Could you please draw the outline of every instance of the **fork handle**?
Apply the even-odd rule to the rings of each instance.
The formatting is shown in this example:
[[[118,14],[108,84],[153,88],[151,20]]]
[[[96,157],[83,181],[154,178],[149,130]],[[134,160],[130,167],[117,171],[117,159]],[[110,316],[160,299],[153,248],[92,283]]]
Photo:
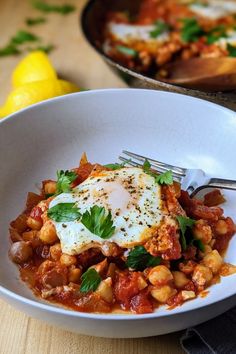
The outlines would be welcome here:
[[[208,183],[208,187],[209,186],[217,188],[221,188],[225,189],[236,190],[236,180],[231,180],[216,178],[211,178]]]

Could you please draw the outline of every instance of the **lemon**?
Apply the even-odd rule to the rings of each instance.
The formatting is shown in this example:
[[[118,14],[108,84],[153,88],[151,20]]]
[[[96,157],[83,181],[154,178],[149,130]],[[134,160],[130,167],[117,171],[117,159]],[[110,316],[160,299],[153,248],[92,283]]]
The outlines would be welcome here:
[[[53,79],[57,79],[57,75],[55,70],[51,64],[49,58],[43,51],[39,51],[32,52],[22,59],[13,72],[12,78],[13,86],[16,88],[20,86],[30,82],[37,81]]]
[[[31,82],[25,84],[12,90],[7,99],[4,106],[0,107],[0,119],[19,110],[26,107],[38,102],[54,97],[64,95],[70,93],[79,91],[78,87],[72,83],[67,81],[56,79],[58,80],[49,79],[51,80],[46,80]]]

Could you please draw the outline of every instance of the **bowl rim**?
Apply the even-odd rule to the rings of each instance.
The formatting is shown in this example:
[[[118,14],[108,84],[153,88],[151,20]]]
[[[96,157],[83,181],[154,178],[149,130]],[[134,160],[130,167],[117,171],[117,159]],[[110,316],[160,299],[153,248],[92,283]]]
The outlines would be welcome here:
[[[221,105],[221,104],[213,102],[203,98],[192,96],[187,93],[182,93],[170,91],[166,91],[158,90],[151,88],[152,89],[146,88],[140,88],[127,87],[123,88],[103,88],[89,89],[54,97],[38,102],[12,113],[7,116],[0,119],[0,126],[7,121],[13,117],[17,120],[17,116],[24,112],[30,111],[32,109],[37,109],[37,107],[42,106],[49,104],[53,104],[54,101],[60,101],[65,99],[69,99],[75,96],[79,95],[96,94],[94,95],[101,94],[108,92],[113,93],[123,91],[131,92],[129,91],[138,92],[151,92],[160,95],[174,96],[183,97],[180,99],[192,100],[196,101],[201,101],[202,104],[213,106],[219,110],[226,111],[236,116],[236,111],[227,107]]]
[[[86,39],[91,46],[97,53],[101,55],[104,60],[109,64],[122,72],[151,85],[159,86],[159,88],[167,91],[195,96],[196,95],[210,99],[217,98],[223,102],[227,101],[227,96],[226,98],[227,93],[233,94],[236,93],[236,90],[231,91],[227,92],[219,92],[221,91],[214,92],[202,91],[197,89],[189,88],[182,86],[167,83],[163,81],[158,80],[137,72],[137,71],[130,69],[114,60],[110,57],[100,48],[96,44],[93,39],[89,35],[87,31],[86,20],[87,16],[89,12],[92,7],[98,0],[88,0],[84,6],[79,17],[79,22],[83,33]]]
[[[178,312],[173,312],[174,310],[165,309],[166,313],[160,315],[158,311],[148,314],[110,314],[88,313],[76,311],[68,309],[68,310],[56,305],[44,303],[36,300],[32,300],[16,293],[6,288],[0,284],[0,294],[5,295],[5,299],[8,298],[32,307],[53,313],[60,315],[64,315],[74,317],[78,317],[87,319],[102,320],[138,320],[168,317],[172,315],[178,315],[207,307],[232,297],[236,295],[236,290],[220,298],[201,305],[194,304],[194,301],[191,302],[192,306],[186,309],[183,305],[177,308]],[[199,101],[199,103],[213,108],[214,107],[221,111],[230,113],[236,117],[236,113],[229,109],[214,103],[198,98],[172,92],[159,91],[155,90],[145,89],[119,88],[108,89],[101,89],[78,92],[62,96],[52,98],[32,105],[10,115],[0,120],[0,126],[6,122],[12,121],[12,119],[16,119],[26,112],[44,108],[44,106],[49,106],[57,103],[57,101],[66,101],[72,99],[76,99],[77,96],[103,95],[107,93],[114,94],[125,92],[133,92],[142,95],[142,93],[149,94],[153,94],[161,96],[167,96],[172,97],[176,96],[184,100],[190,101]],[[24,286],[25,284],[18,278]],[[36,295],[34,299],[38,299]]]

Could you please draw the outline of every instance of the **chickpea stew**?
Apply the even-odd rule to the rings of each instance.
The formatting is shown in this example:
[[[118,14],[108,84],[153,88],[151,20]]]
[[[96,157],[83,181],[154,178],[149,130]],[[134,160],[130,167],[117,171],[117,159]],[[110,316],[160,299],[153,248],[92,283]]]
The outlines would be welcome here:
[[[236,273],[236,266],[224,263],[224,254],[236,230],[232,218],[223,215],[223,209],[218,205],[226,201],[219,190],[214,190],[206,195],[203,200],[193,199],[173,180],[171,171],[160,175],[151,170],[149,162],[145,162],[142,168],[127,167],[123,165],[115,164],[102,165],[89,163],[84,153],[78,167],[68,171],[57,171],[57,180],[43,180],[40,194],[28,193],[25,210],[9,225],[10,237],[12,242],[9,253],[10,258],[19,268],[21,279],[28,284],[36,296],[65,307],[81,312],[106,313],[124,311],[140,314],[153,312],[163,305],[173,308],[204,293],[208,287],[219,281],[220,277]]]
[[[102,48],[105,54],[117,62],[127,67],[132,70],[139,72],[151,77],[164,78],[168,78],[169,73],[164,64],[180,60],[186,60],[197,57],[206,58],[236,57],[236,1],[212,0],[142,0],[138,13],[134,16],[127,11],[119,11],[108,12],[106,18],[104,28]]]

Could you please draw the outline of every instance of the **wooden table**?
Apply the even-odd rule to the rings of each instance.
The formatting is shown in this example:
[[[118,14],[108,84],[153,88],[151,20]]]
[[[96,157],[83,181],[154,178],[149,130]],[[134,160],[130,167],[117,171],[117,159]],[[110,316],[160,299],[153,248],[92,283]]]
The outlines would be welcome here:
[[[141,339],[107,339],[90,337],[74,334],[61,330],[29,317],[19,312],[0,300],[0,354],[45,354],[49,353],[64,354],[134,354],[175,354],[182,353],[179,343],[180,333],[172,334],[164,336]],[[78,11],[67,16],[56,14],[47,15],[48,22],[28,29],[43,38],[43,43],[52,43],[56,45],[56,49],[50,54],[53,63],[60,76],[74,82],[80,86],[88,89],[111,87],[125,87],[124,83],[112,72],[102,60],[85,41],[78,25],[78,16],[86,0],[69,0],[77,6]],[[0,0],[0,47],[4,46],[13,35],[20,29],[26,28],[24,21],[26,17],[40,15],[32,7],[29,0]],[[3,103],[11,87],[11,72],[21,57],[6,57],[0,59],[0,104]],[[65,3],[66,1],[55,0],[55,3]]]

